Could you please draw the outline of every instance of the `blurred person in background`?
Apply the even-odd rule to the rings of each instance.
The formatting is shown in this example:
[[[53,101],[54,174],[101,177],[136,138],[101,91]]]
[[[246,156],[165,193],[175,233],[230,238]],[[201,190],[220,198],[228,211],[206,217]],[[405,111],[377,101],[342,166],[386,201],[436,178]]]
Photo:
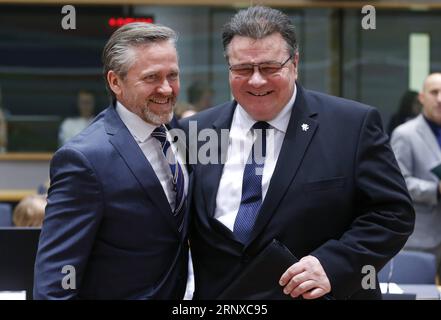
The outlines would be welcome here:
[[[95,110],[95,98],[93,94],[87,91],[79,91],[77,99],[77,109],[80,116],[66,118],[62,123],[59,130],[59,145],[62,146],[69,140],[75,136],[83,130],[90,124],[93,119]]]
[[[13,212],[13,222],[16,227],[42,227],[45,212],[45,208],[47,203],[46,196],[40,195],[29,195],[24,198],[18,203]]]
[[[392,115],[389,122],[388,129],[388,133],[390,137],[392,133],[396,127],[417,116],[420,114],[422,106],[421,105],[418,98],[418,92],[410,90],[408,90],[401,97],[399,106],[397,112]]]
[[[175,109],[175,115],[178,120],[184,118],[191,116],[197,113],[194,106],[188,103],[180,101],[179,100],[176,104]]]
[[[206,109],[213,105],[213,99],[214,91],[210,86],[199,81],[196,81],[189,86],[187,90],[188,101],[194,108],[196,112],[198,112]]]
[[[422,112],[415,118],[397,127],[392,133],[391,144],[413,201],[416,215],[415,228],[404,249],[425,251],[433,254],[437,257],[438,275],[441,275],[441,181],[441,171],[431,171],[441,165],[441,73],[432,73],[425,80],[421,91],[418,96],[422,106]]]

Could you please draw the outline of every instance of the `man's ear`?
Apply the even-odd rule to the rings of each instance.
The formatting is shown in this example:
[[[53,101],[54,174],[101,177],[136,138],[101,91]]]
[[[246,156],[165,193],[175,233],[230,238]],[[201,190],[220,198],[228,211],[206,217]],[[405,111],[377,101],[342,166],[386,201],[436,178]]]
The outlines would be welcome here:
[[[293,59],[293,62],[292,62],[294,66],[296,77],[298,76],[298,70],[299,56],[298,52],[297,52],[292,59]]]
[[[109,70],[107,74],[107,80],[110,88],[116,96],[119,96],[121,93],[122,92],[121,83],[122,82],[119,76],[112,70]]]
[[[418,99],[421,105],[424,106],[424,97],[425,99],[424,94],[423,92],[419,92],[418,97]]]
[[[292,59],[293,59],[294,66],[297,68],[299,64],[299,54],[297,51],[296,53]]]

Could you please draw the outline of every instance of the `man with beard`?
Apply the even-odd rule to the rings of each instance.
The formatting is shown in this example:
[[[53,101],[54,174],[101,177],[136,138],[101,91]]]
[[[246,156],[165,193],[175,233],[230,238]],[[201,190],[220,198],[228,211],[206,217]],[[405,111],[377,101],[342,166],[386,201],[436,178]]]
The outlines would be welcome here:
[[[51,184],[48,194],[48,203],[36,260],[35,273],[34,299],[178,299],[183,298],[186,284],[188,252],[186,237],[187,222],[184,215],[188,185],[188,175],[175,145],[170,143],[169,123],[173,117],[173,109],[179,90],[179,72],[175,31],[163,26],[139,23],[131,23],[117,30],[110,38],[103,51],[104,76],[113,104],[96,117],[90,126],[55,153],[50,168]]]

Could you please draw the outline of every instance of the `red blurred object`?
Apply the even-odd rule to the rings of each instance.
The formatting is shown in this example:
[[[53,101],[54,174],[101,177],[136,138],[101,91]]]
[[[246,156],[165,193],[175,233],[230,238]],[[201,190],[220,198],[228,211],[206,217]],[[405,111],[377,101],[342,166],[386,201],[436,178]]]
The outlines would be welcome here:
[[[129,23],[136,22],[150,23],[154,23],[154,21],[153,17],[110,17],[108,21],[108,25],[113,28],[118,28]]]

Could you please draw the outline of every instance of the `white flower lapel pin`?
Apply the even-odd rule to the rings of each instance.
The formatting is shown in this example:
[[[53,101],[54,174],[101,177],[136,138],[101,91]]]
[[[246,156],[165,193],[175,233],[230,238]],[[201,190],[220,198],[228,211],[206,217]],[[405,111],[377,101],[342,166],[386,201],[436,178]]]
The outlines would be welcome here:
[[[309,128],[309,125],[305,123],[304,122],[301,126],[302,130],[306,132]]]

